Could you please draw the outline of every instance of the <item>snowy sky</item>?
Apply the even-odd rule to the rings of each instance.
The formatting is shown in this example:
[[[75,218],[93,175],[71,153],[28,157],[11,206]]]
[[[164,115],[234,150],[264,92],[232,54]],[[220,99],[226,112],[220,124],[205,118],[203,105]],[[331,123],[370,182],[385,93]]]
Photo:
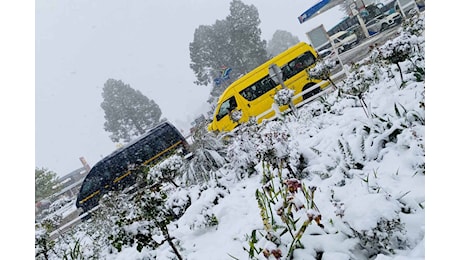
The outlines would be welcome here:
[[[207,109],[207,100],[210,88],[192,84],[195,78],[189,66],[190,62],[188,45],[193,41],[194,30],[200,25],[211,25],[229,15],[230,0],[221,1],[203,0],[173,1],[138,1],[134,4],[127,0],[78,1],[62,0],[37,0],[36,5],[36,42],[35,121],[35,166],[47,168],[62,176],[82,166],[78,158],[84,156],[91,166],[115,149],[115,145],[109,138],[109,133],[103,131],[104,113],[100,106],[102,99],[102,86],[109,77],[120,80],[141,92],[159,105],[163,115],[179,128],[187,133],[190,122]],[[336,8],[323,15],[301,25],[296,18],[317,0],[272,1],[255,0],[243,0],[247,4],[254,4],[259,11],[263,39],[269,40],[277,29],[289,31],[303,41],[307,41],[305,33],[321,24],[328,28],[338,23],[344,15]]]

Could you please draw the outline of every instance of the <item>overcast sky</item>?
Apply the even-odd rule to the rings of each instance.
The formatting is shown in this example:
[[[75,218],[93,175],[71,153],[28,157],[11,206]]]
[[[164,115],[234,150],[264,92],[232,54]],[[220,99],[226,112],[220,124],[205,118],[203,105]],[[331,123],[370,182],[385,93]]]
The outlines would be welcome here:
[[[36,0],[35,11],[35,166],[49,169],[62,176],[82,166],[78,158],[83,155],[91,166],[117,148],[104,130],[104,113],[101,107],[103,84],[110,78],[121,80],[157,103],[161,107],[162,115],[186,133],[190,127],[189,123],[208,108],[206,102],[211,88],[193,85],[195,78],[190,68],[189,45],[193,40],[195,29],[202,25],[211,25],[229,15],[230,0],[184,0],[180,1],[124,0]],[[302,24],[296,19],[300,14],[317,2],[317,0],[294,0],[286,1],[242,0],[247,4],[254,4],[258,10],[261,21],[262,38],[268,41],[277,29],[289,31],[303,41],[307,41],[306,32],[322,24],[328,29],[338,23],[345,16],[338,8]]]

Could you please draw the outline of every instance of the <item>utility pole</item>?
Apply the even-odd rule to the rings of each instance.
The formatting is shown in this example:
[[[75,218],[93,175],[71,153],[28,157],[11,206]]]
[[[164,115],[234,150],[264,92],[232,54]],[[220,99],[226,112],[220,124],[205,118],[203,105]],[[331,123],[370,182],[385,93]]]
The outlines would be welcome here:
[[[356,2],[354,2],[350,4],[349,7],[351,11],[352,15],[356,15],[358,19],[358,21],[365,36],[365,38],[369,38],[370,36],[366,26],[363,19],[362,18],[360,12],[358,11]],[[365,6],[362,0],[361,1],[361,2],[362,7],[360,8],[365,8]]]
[[[281,84],[282,88],[287,89],[288,89],[286,85],[285,84],[284,85],[283,74],[279,66],[275,64],[271,64],[269,67],[269,73],[270,77],[274,80],[276,84]],[[294,104],[293,103],[292,98],[289,103],[289,105],[295,116],[297,117],[297,110]]]

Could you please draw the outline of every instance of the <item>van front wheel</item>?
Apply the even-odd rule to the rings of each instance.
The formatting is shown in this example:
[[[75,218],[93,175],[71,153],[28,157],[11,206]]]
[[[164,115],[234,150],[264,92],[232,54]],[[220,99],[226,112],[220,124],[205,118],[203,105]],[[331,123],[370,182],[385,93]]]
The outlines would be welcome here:
[[[321,91],[320,87],[318,86],[316,89],[312,90],[311,91],[304,94],[303,95],[303,100],[305,100],[315,95]],[[310,88],[316,84],[312,82],[307,84],[303,87],[302,91],[306,91],[305,90]]]

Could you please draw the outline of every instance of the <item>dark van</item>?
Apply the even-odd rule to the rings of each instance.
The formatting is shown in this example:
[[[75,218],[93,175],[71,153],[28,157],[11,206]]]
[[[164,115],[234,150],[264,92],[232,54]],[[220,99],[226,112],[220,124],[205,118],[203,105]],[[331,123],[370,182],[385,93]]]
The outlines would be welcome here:
[[[112,190],[122,190],[135,184],[137,179],[136,170],[140,165],[153,165],[157,163],[168,156],[181,149],[184,155],[188,153],[188,144],[180,132],[170,123],[166,121],[161,123],[138,138],[104,158],[93,166],[83,182],[76,201],[77,208],[82,208],[85,212],[97,206],[102,195]]]

